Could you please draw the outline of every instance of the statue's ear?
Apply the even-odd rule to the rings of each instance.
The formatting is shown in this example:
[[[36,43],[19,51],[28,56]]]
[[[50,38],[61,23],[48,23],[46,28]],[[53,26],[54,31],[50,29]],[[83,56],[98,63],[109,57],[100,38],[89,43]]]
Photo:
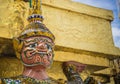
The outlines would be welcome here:
[[[19,59],[20,59],[21,49],[22,51],[23,42],[17,39],[18,38],[13,38],[13,46],[16,54]]]

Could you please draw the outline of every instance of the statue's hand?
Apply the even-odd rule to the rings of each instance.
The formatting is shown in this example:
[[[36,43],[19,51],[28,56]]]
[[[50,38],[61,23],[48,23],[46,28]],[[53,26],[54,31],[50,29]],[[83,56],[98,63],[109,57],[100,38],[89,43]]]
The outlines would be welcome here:
[[[85,69],[86,65],[78,62],[72,61],[68,61],[63,63],[65,64],[63,65],[67,66],[71,65],[75,66],[75,68],[76,72],[80,73]]]
[[[66,61],[68,62],[64,62],[62,66],[63,67],[63,71],[67,79],[68,83],[66,84],[83,84],[82,78],[81,78],[79,73],[83,71],[84,70],[86,65],[78,62],[72,61]]]

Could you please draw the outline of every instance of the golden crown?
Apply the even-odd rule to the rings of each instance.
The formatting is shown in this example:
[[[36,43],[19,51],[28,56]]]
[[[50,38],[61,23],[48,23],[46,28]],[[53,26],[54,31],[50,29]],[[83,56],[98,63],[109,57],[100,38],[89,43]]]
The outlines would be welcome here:
[[[43,21],[43,19],[41,7],[41,0],[29,0],[30,6],[29,12],[29,16],[27,20],[29,21],[29,23],[26,27],[21,33],[18,38],[21,40],[21,39],[32,36],[40,35],[41,36],[45,36],[53,40],[54,42],[55,37],[54,36],[46,26],[42,23]]]
[[[43,18],[41,8],[41,0],[29,0],[30,6],[29,12],[29,16],[27,20],[29,21],[29,23],[26,27],[20,34],[19,36],[13,39],[13,42],[14,48],[16,52],[17,57],[20,58],[21,48],[22,50],[23,42],[22,41],[26,38],[36,36],[41,36],[49,38],[54,42],[55,38],[51,31],[41,22],[43,22]]]

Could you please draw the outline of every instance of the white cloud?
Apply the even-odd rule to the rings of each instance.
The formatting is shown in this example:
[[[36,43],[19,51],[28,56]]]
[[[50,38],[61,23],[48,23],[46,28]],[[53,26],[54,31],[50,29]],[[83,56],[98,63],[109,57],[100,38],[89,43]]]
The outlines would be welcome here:
[[[116,27],[114,27],[112,28],[113,38],[116,46],[120,48],[120,29]]]
[[[113,27],[112,30],[113,36],[116,37],[120,37],[120,28]]]

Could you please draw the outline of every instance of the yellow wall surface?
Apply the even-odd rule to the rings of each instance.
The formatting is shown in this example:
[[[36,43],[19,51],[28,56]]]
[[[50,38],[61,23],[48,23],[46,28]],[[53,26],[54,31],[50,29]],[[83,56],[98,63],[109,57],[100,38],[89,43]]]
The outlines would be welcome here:
[[[73,48],[97,52],[108,54],[116,55],[120,55],[120,53],[118,49],[114,47],[111,30],[111,21],[113,20],[113,16],[112,11],[107,10],[94,7],[78,3],[70,1],[71,0],[43,0],[42,11],[43,9],[43,15],[45,19],[44,22],[48,28],[52,31],[56,38],[56,45]],[[29,5],[21,0],[15,1],[15,2],[11,0],[7,1],[8,0],[4,1],[1,0],[0,11],[1,9],[0,17],[1,21],[0,23],[0,27],[1,31],[0,36],[3,37],[11,38],[19,34],[20,31],[24,28],[27,23],[26,19],[28,15],[28,11]]]
[[[63,77],[65,78],[62,72],[61,65],[62,62],[72,60],[80,62],[88,65],[88,70],[93,73],[96,69],[95,70],[96,66],[98,70],[106,67],[110,67],[110,59],[120,56],[120,50],[114,46],[114,44],[111,29],[111,22],[113,19],[113,15],[112,11],[94,7],[79,3],[75,2],[73,2],[70,0],[42,0],[42,12],[44,17],[44,21],[43,23],[52,31],[55,36],[56,40],[55,56],[54,60],[56,61],[53,66],[56,67],[49,70],[48,69],[49,74],[57,79]],[[25,2],[21,0],[0,0],[0,37],[3,38],[8,38],[12,39],[12,38],[17,36],[25,26],[27,22],[26,18],[28,17],[29,7],[29,6],[28,2]],[[8,73],[7,68],[6,68],[2,66],[7,66],[7,62],[9,63],[13,62],[13,65],[10,66],[9,70],[11,70],[13,66],[14,67],[19,65],[19,61],[17,64],[17,59],[13,58],[8,59],[6,58],[1,58],[2,62],[0,65],[2,67],[3,71],[0,75],[3,76]],[[21,69],[17,72],[16,72],[15,68],[9,75],[16,75],[16,73],[20,73]],[[58,71],[54,73],[53,74],[53,70]],[[60,65],[60,67],[56,68],[57,65]],[[11,62],[10,59],[14,59]],[[94,69],[90,69],[89,66],[92,68]]]

